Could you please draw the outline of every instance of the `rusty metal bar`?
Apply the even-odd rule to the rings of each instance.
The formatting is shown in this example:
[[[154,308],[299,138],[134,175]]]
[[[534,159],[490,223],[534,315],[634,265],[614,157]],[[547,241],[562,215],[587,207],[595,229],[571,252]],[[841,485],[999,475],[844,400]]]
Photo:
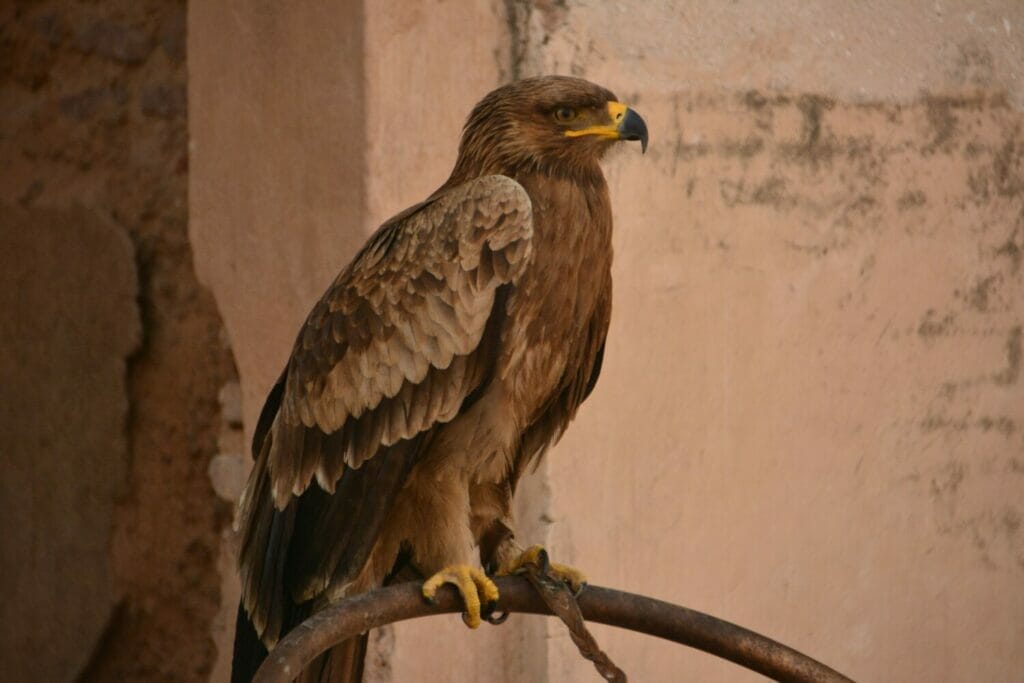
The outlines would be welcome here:
[[[615,626],[662,638],[710,653],[779,681],[798,683],[852,683],[847,677],[795,650],[747,629],[700,612],[647,597],[591,585],[579,597],[579,606],[588,621]],[[462,604],[457,592],[449,586],[438,592],[436,604],[431,605],[422,600],[419,583],[403,583],[354,597],[325,608],[291,631],[270,654],[255,676],[254,683],[289,683],[318,655],[341,641],[371,629],[402,620],[462,611]],[[525,578],[507,577],[496,580],[501,596],[498,607],[501,611],[548,615],[550,611]]]

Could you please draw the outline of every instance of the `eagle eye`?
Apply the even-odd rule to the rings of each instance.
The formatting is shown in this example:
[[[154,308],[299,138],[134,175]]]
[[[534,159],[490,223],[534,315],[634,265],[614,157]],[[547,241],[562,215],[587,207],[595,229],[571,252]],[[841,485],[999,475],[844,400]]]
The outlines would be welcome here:
[[[570,107],[563,106],[555,109],[554,114],[555,120],[560,123],[569,123],[577,118],[577,111]]]

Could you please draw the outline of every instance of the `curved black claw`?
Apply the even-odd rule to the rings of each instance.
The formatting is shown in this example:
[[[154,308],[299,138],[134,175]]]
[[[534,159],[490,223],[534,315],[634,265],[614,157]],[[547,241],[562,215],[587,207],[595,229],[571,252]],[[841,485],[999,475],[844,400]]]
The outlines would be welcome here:
[[[550,558],[547,550],[542,548],[537,555],[537,561],[539,572],[542,574],[547,574],[550,568]]]
[[[509,617],[510,613],[506,611],[500,612],[491,612],[482,617],[482,618],[490,624],[495,626],[503,624]]]
[[[495,615],[495,611],[497,607],[497,600],[484,603],[481,607],[481,619],[493,625],[497,625],[503,623],[508,617],[508,612],[501,612]],[[462,612],[461,616],[464,623],[472,628],[471,618],[468,612]]]
[[[510,614],[506,611],[500,612],[496,612],[497,606],[497,602],[493,601],[482,606],[481,615],[482,619],[492,625],[499,625],[505,622]]]

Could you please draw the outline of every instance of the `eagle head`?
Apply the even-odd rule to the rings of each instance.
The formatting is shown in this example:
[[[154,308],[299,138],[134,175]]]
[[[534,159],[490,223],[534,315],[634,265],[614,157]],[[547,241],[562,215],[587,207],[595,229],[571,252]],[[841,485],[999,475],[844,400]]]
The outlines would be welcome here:
[[[547,172],[574,172],[593,168],[611,145],[620,140],[638,140],[644,152],[649,141],[646,123],[634,110],[618,101],[611,91],[583,79],[564,76],[543,76],[520,80],[500,87],[485,96],[472,111],[465,125],[454,175],[464,178],[493,173],[512,175],[521,170],[539,170]]]

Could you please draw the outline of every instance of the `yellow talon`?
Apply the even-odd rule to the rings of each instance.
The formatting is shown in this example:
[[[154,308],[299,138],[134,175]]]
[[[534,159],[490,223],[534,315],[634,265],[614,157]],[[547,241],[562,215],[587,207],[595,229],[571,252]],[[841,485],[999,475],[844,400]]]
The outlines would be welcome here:
[[[520,555],[501,567],[497,573],[498,576],[518,574],[527,572],[531,566],[540,568],[549,567],[549,573],[569,585],[574,594],[578,594],[586,585],[587,579],[584,573],[573,567],[548,561],[547,552],[543,546],[535,545],[523,551]]]
[[[471,628],[476,629],[481,623],[481,603],[490,609],[498,602],[499,594],[496,585],[481,569],[468,565],[451,565],[438,572],[425,581],[422,587],[422,595],[429,602],[434,603],[437,591],[443,584],[453,584],[459,591],[465,604],[466,610],[464,621]]]

